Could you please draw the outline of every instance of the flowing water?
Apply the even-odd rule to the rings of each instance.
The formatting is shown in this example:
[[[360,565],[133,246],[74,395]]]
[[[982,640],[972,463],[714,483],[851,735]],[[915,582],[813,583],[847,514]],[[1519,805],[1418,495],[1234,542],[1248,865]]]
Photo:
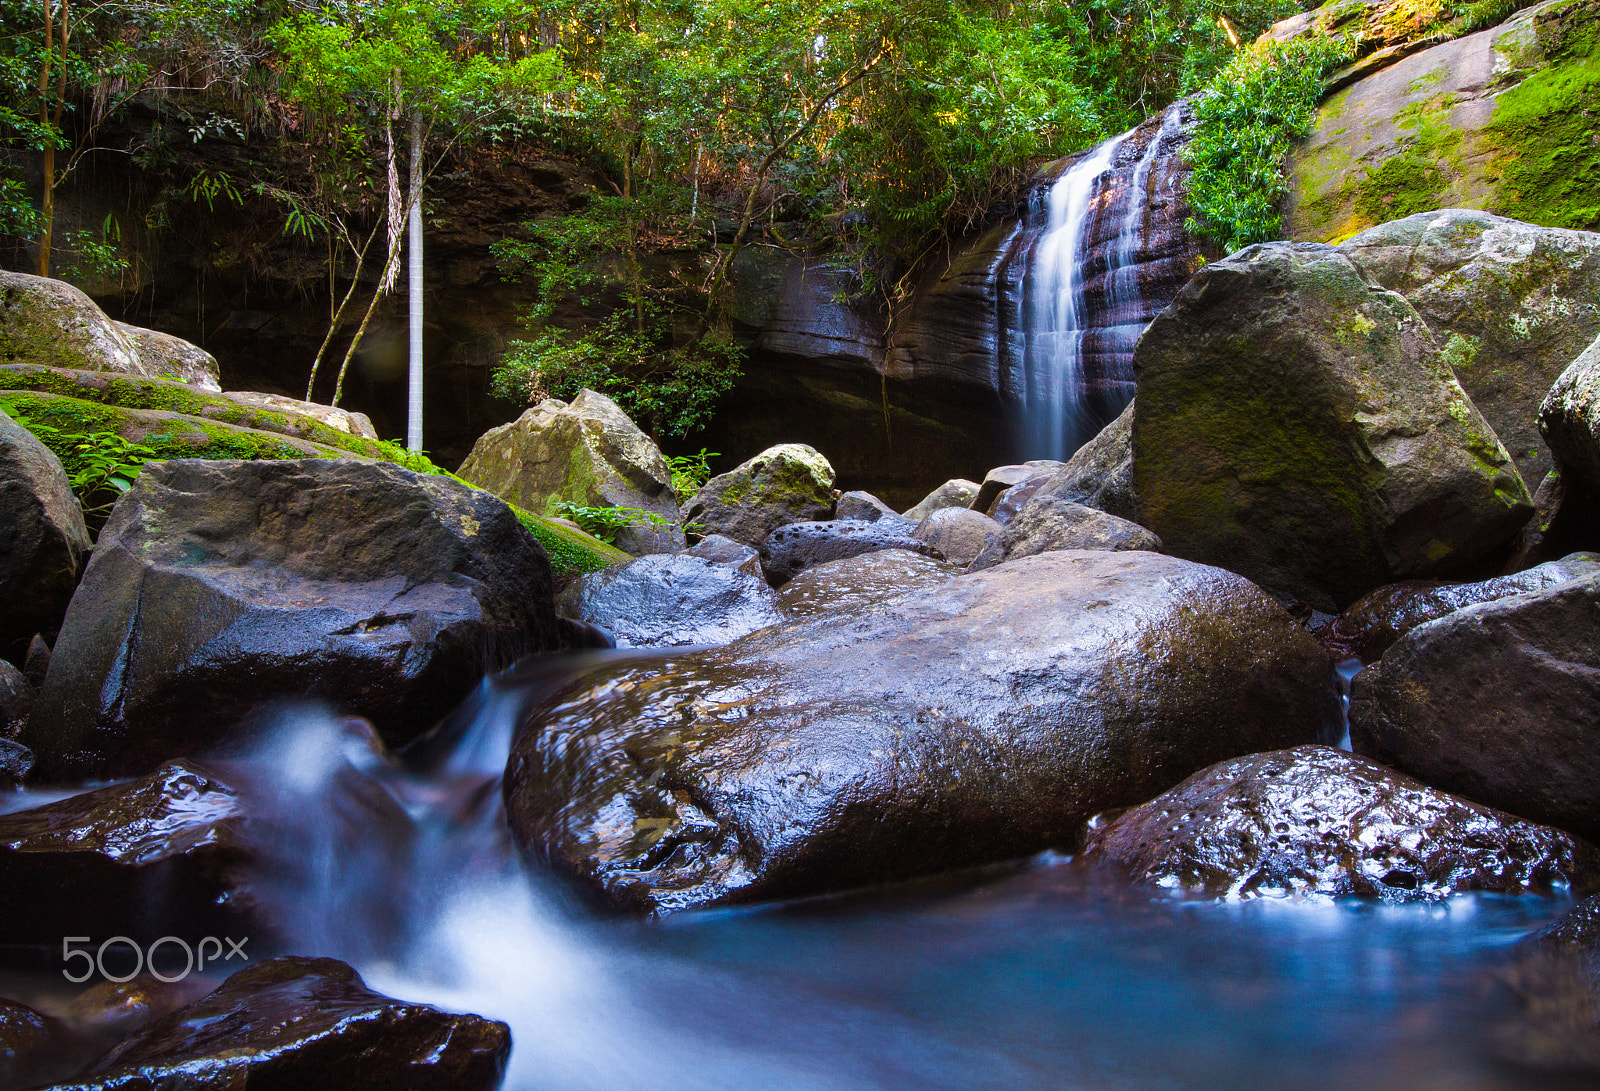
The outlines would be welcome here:
[[[1487,1040],[1504,1007],[1493,980],[1517,940],[1566,908],[1565,897],[1459,897],[1438,905],[1393,906],[1369,901],[1215,904],[1178,901],[1084,874],[1059,856],[881,891],[760,908],[694,913],[649,925],[593,915],[557,881],[522,862],[509,844],[497,783],[513,733],[528,708],[607,654],[544,659],[487,681],[430,748],[402,766],[364,746],[364,725],[309,707],[282,710],[275,730],[249,751],[213,763],[261,817],[255,894],[284,925],[286,952],[337,956],[354,964],[373,988],[390,995],[499,1018],[512,1025],[514,1049],[506,1086],[517,1091],[981,1089],[1197,1089],[1262,1087],[1495,1089],[1542,1086],[1492,1058]],[[26,989],[0,978],[0,992],[49,1007],[68,998]]]

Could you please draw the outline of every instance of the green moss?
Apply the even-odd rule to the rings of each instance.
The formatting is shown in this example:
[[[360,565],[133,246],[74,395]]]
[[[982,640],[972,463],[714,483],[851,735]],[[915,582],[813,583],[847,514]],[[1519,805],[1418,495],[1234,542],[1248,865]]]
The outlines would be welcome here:
[[[30,391],[17,391],[6,396],[24,415],[58,429],[64,436],[100,432],[113,432],[153,450],[157,458],[256,459],[296,459],[310,457],[331,457],[340,452],[310,450],[270,435],[194,418],[144,418],[136,411],[77,398]],[[71,449],[66,439],[46,439],[64,448],[55,453],[66,462]]]
[[[1501,195],[1495,212],[1545,226],[1592,230],[1600,228],[1600,149],[1593,137],[1600,120],[1600,29],[1596,26],[1600,5],[1592,2],[1569,5],[1540,17],[1537,25],[1539,47],[1549,65],[1498,96],[1490,131],[1504,155]]]
[[[1396,127],[1416,134],[1400,151],[1369,172],[1355,189],[1354,206],[1358,213],[1374,224],[1440,208],[1446,191],[1460,173],[1452,159],[1462,140],[1461,133],[1449,123],[1454,104],[1444,95],[1426,101],[1410,104],[1395,115]]]
[[[1454,333],[1441,351],[1441,357],[1454,373],[1470,368],[1474,362],[1482,342],[1477,338]]]
[[[241,405],[233,400],[180,383],[102,372],[86,372],[17,364],[0,366],[0,390],[29,390],[127,408],[167,411],[302,439],[367,458],[387,459],[380,445],[364,437],[353,436],[306,417]]]
[[[597,571],[633,560],[629,555],[587,534],[512,506],[512,510],[522,524],[544,547],[558,583],[587,572]]]

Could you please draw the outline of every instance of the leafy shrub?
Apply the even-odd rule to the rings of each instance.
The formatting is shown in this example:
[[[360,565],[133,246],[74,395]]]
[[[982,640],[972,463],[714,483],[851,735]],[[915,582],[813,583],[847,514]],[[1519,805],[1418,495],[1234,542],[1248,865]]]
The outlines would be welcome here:
[[[96,532],[102,526],[116,500],[129,489],[144,464],[162,457],[153,448],[129,441],[114,432],[104,431],[85,433],[66,431],[44,421],[31,418],[12,402],[0,400],[0,409],[52,451],[62,463],[75,497],[91,530]]]
[[[1186,154],[1194,170],[1189,181],[1189,195],[1194,214],[1186,224],[1189,231],[1212,241],[1229,254],[1250,244],[1282,237],[1282,200],[1288,191],[1284,170],[1286,156],[1295,142],[1309,135],[1326,73],[1351,59],[1353,51],[1349,41],[1320,35],[1287,42],[1258,43],[1240,51],[1207,86],[1195,105],[1197,124]]]
[[[666,527],[672,525],[666,518],[631,507],[621,506],[592,506],[576,504],[558,499],[551,503],[551,509],[558,515],[570,519],[587,533],[608,544],[615,544],[615,538],[620,530],[633,526],[653,526]]]
[[[712,475],[708,463],[711,458],[720,457],[719,453],[706,451],[703,447],[697,454],[671,457],[666,458],[672,476],[672,487],[680,503],[686,502],[695,495]]]

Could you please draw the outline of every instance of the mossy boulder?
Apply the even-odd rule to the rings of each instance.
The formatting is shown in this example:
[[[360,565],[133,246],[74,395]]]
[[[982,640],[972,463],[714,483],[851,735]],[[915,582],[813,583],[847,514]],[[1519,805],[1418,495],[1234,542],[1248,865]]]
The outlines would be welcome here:
[[[62,464],[48,448],[4,413],[0,411],[0,604],[0,656],[21,663],[30,639],[37,632],[53,633],[58,627],[81,572],[81,564],[90,547],[89,535]]]
[[[84,292],[63,281],[0,270],[0,363],[21,363],[152,377],[174,376],[212,390],[218,390],[216,361],[198,347],[170,336],[112,321]]]
[[[1311,136],[1292,157],[1290,167],[1290,232],[1296,240],[1339,242],[1375,224],[1429,210],[1452,207],[1487,210],[1543,226],[1600,229],[1600,150],[1591,141],[1591,115],[1600,102],[1600,55],[1597,51],[1600,0],[1553,0],[1517,13],[1501,25],[1405,55],[1332,95],[1319,109]]]
[[[1141,338],[1134,360],[1140,390],[1132,423],[1133,478],[1145,525],[1159,536],[1169,553],[1236,571],[1275,592],[1332,613],[1383,582],[1462,570],[1506,544],[1532,512],[1530,496],[1509,455],[1453,376],[1424,321],[1403,297],[1369,281],[1345,253],[1322,244],[1259,244],[1203,268]]]
[[[1459,382],[1511,453],[1526,483],[1538,483],[1554,466],[1538,430],[1539,408],[1554,381],[1600,332],[1600,233],[1537,226],[1479,211],[1450,209],[1422,213],[1366,230],[1341,246],[1372,280],[1405,296],[1428,324]]]
[[[515,421],[492,429],[480,437],[458,472],[461,478],[537,515],[560,515],[558,504],[632,508],[662,521],[623,527],[616,535],[616,545],[633,556],[682,549],[685,542],[669,468],[658,446],[609,398],[586,388],[569,404],[551,398],[527,410]]]
[[[752,545],[761,545],[772,531],[792,523],[829,519],[834,510],[834,469],[819,451],[805,444],[783,444],[769,448],[726,473],[712,477],[684,507],[685,523],[695,525],[703,535],[717,534]]]
[[[361,415],[278,396],[249,393],[225,394],[203,390],[178,381],[22,364],[0,365],[0,397],[8,397],[6,391],[28,391],[91,402],[99,406],[180,414],[202,422],[214,422],[260,432],[268,432],[340,452],[339,456],[389,460],[390,454],[370,433],[370,423]],[[81,410],[86,420],[105,419],[99,411],[89,406]],[[57,425],[68,431],[86,431],[91,429]]]

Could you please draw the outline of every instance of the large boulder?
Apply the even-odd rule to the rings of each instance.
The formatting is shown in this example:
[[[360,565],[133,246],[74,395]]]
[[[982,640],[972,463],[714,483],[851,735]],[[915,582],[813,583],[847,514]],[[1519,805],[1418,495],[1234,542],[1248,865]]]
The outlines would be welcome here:
[[[223,739],[265,701],[307,697],[372,720],[389,744],[400,745],[421,733],[466,695],[484,673],[559,643],[546,553],[501,500],[447,478],[413,473],[390,464],[335,460],[266,462],[177,460],[148,465],[114,509],[67,615],[24,739],[40,758],[36,776],[67,779],[137,775]]]
[[[951,479],[932,491],[914,506],[902,513],[905,518],[919,522],[934,511],[947,507],[971,507],[982,487],[980,484],[966,479]]]
[[[214,392],[221,392],[219,364],[211,353],[179,337],[113,320],[112,324],[125,338],[138,356],[141,366],[140,373],[177,381]]]
[[[1380,658],[1386,649],[1416,627],[1467,606],[1540,589],[1587,575],[1600,574],[1600,554],[1578,553],[1519,572],[1475,583],[1451,584],[1428,581],[1408,581],[1381,587],[1358,600],[1318,635],[1336,659],[1356,658],[1367,664]]]
[[[773,530],[791,523],[829,519],[834,510],[834,470],[817,450],[802,444],[782,444],[767,449],[728,472],[711,478],[683,507],[685,525],[704,535],[717,534],[758,547]]]
[[[1588,495],[1600,494],[1600,337],[1597,337],[1563,370],[1547,393],[1539,413],[1540,427],[1559,463],[1568,489],[1575,483]]]
[[[1005,560],[1010,560],[1048,551],[1069,549],[1161,551],[1163,547],[1160,538],[1138,524],[1083,504],[1070,502],[1053,496],[1034,496],[1005,527],[1001,544]]]
[[[1088,816],[1144,801],[1196,770],[1225,757],[1327,738],[1340,717],[1325,655],[1276,602],[1232,573],[1150,553],[1059,552],[1032,557],[840,614],[825,614],[759,632],[722,649],[606,665],[522,727],[506,771],[509,824],[523,851],[566,872],[613,906],[646,913],[835,890],[1027,855],[1049,846],[1073,849]]]
[[[966,568],[987,552],[1000,552],[1004,529],[993,519],[971,508],[947,507],[933,511],[914,528],[912,536],[925,543],[937,554],[951,563]]]
[[[1517,462],[1525,482],[1536,485],[1554,466],[1539,432],[1539,408],[1554,381],[1600,331],[1600,234],[1536,226],[1478,211],[1447,209],[1415,215],[1367,230],[1341,246],[1372,280],[1405,296],[1429,326],[1459,382]]]
[[[899,549],[889,549],[823,563],[808,568],[783,586],[779,596],[779,607],[788,618],[797,619],[823,613],[855,611],[880,600],[942,583],[959,574],[960,568],[922,553]]]
[[[0,816],[0,931],[10,943],[59,947],[62,935],[96,936],[96,942],[120,934],[145,945],[165,935],[245,935],[252,920],[249,898],[242,892],[248,852],[242,836],[246,812],[235,789],[205,770],[188,762],[171,762],[149,776],[86,792],[57,802]]]
[[[762,542],[760,548],[763,569],[769,582],[775,587],[781,587],[799,573],[814,565],[887,549],[927,552],[933,549],[928,543],[913,536],[917,526],[897,516],[870,522],[845,519],[789,524],[772,531]]]
[[[59,626],[80,575],[82,561],[91,545],[82,514],[60,460],[29,432],[0,411],[0,603],[0,655],[20,660],[35,632],[53,633]]]
[[[311,419],[337,432],[377,440],[378,435],[369,417],[363,413],[274,394],[248,391],[230,391],[223,396],[245,407],[281,412],[291,416]]]
[[[609,398],[586,388],[569,404],[551,398],[524,412],[516,421],[490,429],[477,442],[457,473],[460,477],[533,514],[559,515],[558,504],[632,508],[663,522],[643,522],[619,529],[614,544],[632,555],[675,551],[685,545],[670,469],[657,445]]]
[[[1355,678],[1349,711],[1354,749],[1448,791],[1593,839],[1600,838],[1600,575],[1592,575],[1539,590],[1469,606],[1411,630]]]
[[[1393,900],[1434,899],[1472,890],[1505,893],[1548,892],[1559,883],[1583,890],[1600,884],[1600,850],[1561,831],[1531,823],[1429,787],[1367,759],[1325,746],[1304,746],[1228,760],[1191,776],[1185,782],[1093,831],[1079,859],[1086,864],[1110,864],[1157,888],[1219,898],[1374,895]]]
[[[564,615],[604,628],[615,637],[618,647],[638,647],[724,644],[783,619],[775,593],[762,576],[758,564],[741,567],[685,553],[647,556],[622,567],[585,575],[566,587],[557,602]]]
[[[1123,519],[1137,521],[1139,514],[1133,485],[1132,428],[1136,400],[1131,401],[1121,414],[1074,454],[1064,467],[1042,482],[1033,493],[1033,499],[1050,496],[1095,508]]]
[[[502,1081],[511,1046],[510,1029],[503,1023],[468,1014],[450,1014],[427,1005],[398,1001],[371,991],[351,967],[334,959],[283,957],[239,970],[208,996],[128,1036],[61,1091],[143,1091],[159,1087],[207,1089],[316,1087],[410,1091],[493,1091]]]
[[[1450,372],[1425,324],[1404,298],[1367,280],[1347,255],[1326,245],[1280,243],[1255,245],[1201,270],[1140,338],[1135,357],[1139,388],[1132,429],[1135,486],[1145,523],[1175,555],[1232,568],[1275,593],[1333,612],[1374,587],[1399,578],[1447,573],[1481,560],[1506,544],[1531,513],[1531,498],[1509,456]]]

